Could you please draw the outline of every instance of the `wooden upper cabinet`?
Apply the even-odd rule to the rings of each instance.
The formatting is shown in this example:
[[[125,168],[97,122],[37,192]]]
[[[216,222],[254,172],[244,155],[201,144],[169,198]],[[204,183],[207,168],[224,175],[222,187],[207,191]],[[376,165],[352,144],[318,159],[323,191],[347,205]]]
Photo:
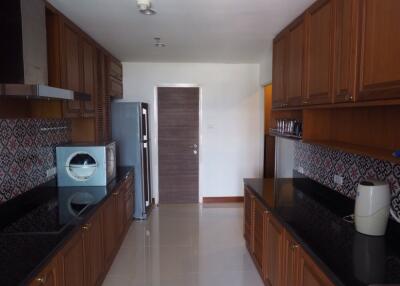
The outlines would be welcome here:
[[[273,216],[269,216],[267,221],[266,240],[266,275],[265,280],[269,285],[274,286],[280,286],[282,279],[282,274],[283,242],[284,228]]]
[[[83,101],[82,103],[83,113],[84,117],[89,117],[94,116],[96,103],[96,79],[97,75],[96,70],[97,64],[96,49],[94,45],[86,39],[82,38],[82,49],[83,77],[82,75],[83,81],[83,88],[84,92],[90,95],[91,97],[90,101]]]
[[[286,96],[285,92],[286,88],[286,69],[287,51],[288,33],[284,33],[279,36],[274,40],[273,47],[273,73],[272,106],[275,108],[280,108],[286,106]]]
[[[310,257],[306,254],[304,250],[300,248],[299,251],[299,268],[298,281],[297,285],[300,286],[335,286],[330,280],[320,269]]]
[[[400,98],[400,58],[399,54],[400,48],[400,1],[396,0],[361,0],[361,49],[359,79],[359,89],[358,100],[374,100],[396,98]]]
[[[358,9],[357,4],[360,2],[356,0],[335,0],[335,20],[334,43],[333,93],[333,98],[335,103],[349,102],[355,100],[356,65],[357,61],[356,50],[357,45]]]
[[[61,50],[62,48],[61,57],[62,58],[61,65],[61,78],[62,82],[61,87],[75,91],[82,91],[81,78],[82,72],[81,68],[80,53],[80,36],[73,26],[66,21],[61,21]],[[81,110],[81,103],[77,100],[63,102],[63,113],[64,117],[70,118],[79,117]]]
[[[304,91],[303,90],[304,67],[305,49],[305,18],[302,16],[297,19],[290,25],[288,29],[288,33],[287,76],[285,83],[286,90],[286,94],[287,102],[289,106],[297,106],[302,104]]]
[[[122,64],[111,56],[107,56],[107,74],[108,78],[107,85],[107,94],[112,98],[122,98],[123,96],[122,75],[123,70],[122,69]]]
[[[306,61],[305,69],[306,79],[306,96],[305,103],[310,104],[316,104],[331,103],[331,95],[330,88],[332,69],[331,69],[333,60],[332,49],[333,24],[334,8],[333,0],[319,0],[306,12],[307,30]],[[296,58],[300,58],[300,52],[297,53]],[[296,60],[297,64],[300,65],[300,60]],[[298,42],[300,40],[300,32],[299,34]]]

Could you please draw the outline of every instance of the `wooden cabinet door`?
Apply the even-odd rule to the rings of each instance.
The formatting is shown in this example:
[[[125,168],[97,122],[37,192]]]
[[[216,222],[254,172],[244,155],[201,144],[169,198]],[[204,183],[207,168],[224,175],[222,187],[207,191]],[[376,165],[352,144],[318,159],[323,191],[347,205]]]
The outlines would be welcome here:
[[[298,274],[299,279],[297,285],[300,286],[334,286],[334,285],[319,268],[315,263],[304,251],[305,250],[300,249],[299,252],[299,276]]]
[[[266,252],[267,256],[266,263],[266,282],[271,286],[280,286],[282,279],[282,268],[283,246],[283,241],[284,229],[280,223],[272,216],[269,216],[267,221],[266,242]]]
[[[250,252],[252,252],[252,240],[253,234],[252,236],[253,228],[253,200],[254,200],[250,190],[248,190],[246,186],[245,188],[244,197],[244,236],[246,243],[247,246]]]
[[[288,46],[287,79],[285,85],[287,88],[286,94],[288,106],[297,106],[303,104],[303,97],[304,93],[303,88],[304,69],[305,45],[305,21],[304,16],[300,16],[288,29]]]
[[[309,9],[306,15],[307,21],[307,34],[306,57],[306,65],[305,69],[306,73],[306,101],[310,104],[317,104],[332,103],[331,91],[330,87],[331,83],[332,66],[333,60],[332,45],[333,29],[334,25],[333,16],[334,7],[333,0],[319,0]]]
[[[283,275],[282,286],[296,286],[298,280],[299,250],[299,246],[295,240],[291,236],[286,230],[284,236],[284,241],[283,250],[284,254],[283,259]]]
[[[286,103],[286,90],[287,86],[286,75],[287,70],[286,69],[288,34],[284,33],[277,37],[274,41],[273,46],[273,72],[272,79],[273,77],[272,100],[272,106],[275,108],[280,108],[285,107]]]
[[[85,276],[86,280],[85,285],[88,286],[92,286],[99,285],[99,280],[104,268],[103,238],[102,233],[101,217],[101,213],[96,213],[87,223],[82,226],[83,232],[83,237],[84,241],[86,274]]]
[[[400,98],[400,58],[399,54],[400,48],[400,1],[396,0],[361,0],[362,19],[361,30],[361,49],[359,79],[359,92],[357,100],[374,100],[396,98]]]
[[[74,236],[67,244],[63,249],[60,254],[64,280],[64,286],[85,286],[85,273],[84,250],[84,246],[82,234],[80,231],[74,235]]]
[[[82,101],[83,109],[83,113],[84,117],[90,117],[94,116],[95,111],[96,97],[96,55],[96,49],[88,40],[84,39],[82,41],[82,52],[83,74],[83,88],[84,92],[90,95],[91,97],[90,101]]]
[[[134,209],[134,186],[133,177],[134,176],[130,175],[127,180],[127,185],[124,196],[125,212],[125,228],[128,229],[132,221]]]
[[[113,198],[109,198],[103,205],[102,216],[103,238],[104,253],[104,257],[106,268],[112,263],[113,257],[117,242],[116,238],[116,218],[117,220],[115,205],[115,201]]]
[[[75,91],[81,91],[81,78],[82,70],[81,72],[80,47],[80,36],[76,30],[70,24],[66,22],[62,22],[61,26],[62,32],[62,45],[62,87],[68,89]],[[70,118],[79,117],[81,112],[81,104],[79,100],[75,100],[71,101],[67,101],[63,102],[63,109],[64,117]]]
[[[263,205],[255,198],[254,205],[254,244],[253,255],[255,259],[256,265],[260,273],[264,276],[265,258],[265,246],[266,236],[265,238],[266,233],[265,228],[266,228],[265,217],[266,219],[265,212],[267,211]]]
[[[116,208],[116,230],[117,242],[119,243],[121,240],[123,236],[125,228],[126,217],[125,214],[125,204],[124,195],[126,187],[125,183],[119,187],[114,193],[114,196]]]
[[[356,0],[335,0],[335,20],[334,43],[334,57],[333,90],[334,103],[350,102],[355,100],[356,74],[356,68],[357,58],[356,54],[358,18],[358,10],[357,4],[360,2]]]
[[[62,274],[59,265],[58,257],[57,257],[45,267],[32,281],[29,285],[30,286],[62,286]]]

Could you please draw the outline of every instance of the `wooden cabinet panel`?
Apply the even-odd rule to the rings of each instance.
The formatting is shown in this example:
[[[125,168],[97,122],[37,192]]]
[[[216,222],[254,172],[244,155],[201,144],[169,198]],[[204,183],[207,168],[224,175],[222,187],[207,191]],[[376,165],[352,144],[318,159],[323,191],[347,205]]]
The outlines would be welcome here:
[[[400,47],[400,19],[399,15],[400,11],[400,1],[396,0],[361,0],[362,19],[361,32],[361,50],[359,80],[359,89],[358,100],[373,100],[395,98],[400,98],[400,59],[399,55]]]
[[[83,91],[91,96],[91,100],[82,102],[83,113],[84,117],[94,116],[95,111],[96,97],[96,54],[96,50],[94,46],[89,42],[85,39],[82,39],[82,52],[83,74]]]
[[[114,98],[122,98],[123,89],[122,86],[122,82],[112,77],[109,77],[108,84],[108,95]]]
[[[248,247],[251,252],[253,251],[252,248],[253,242],[252,244],[253,230],[253,201],[254,199],[252,193],[251,195],[251,191],[246,188],[245,187],[244,200],[244,235],[246,242],[247,247]]]
[[[270,216],[267,221],[266,250],[267,255],[266,264],[266,282],[271,286],[280,286],[282,278],[282,268],[283,246],[283,238],[284,230],[281,224],[272,216]]]
[[[61,35],[62,43],[61,45],[62,49],[62,87],[68,89],[75,91],[82,91],[81,86],[81,79],[80,77],[82,73],[81,69],[80,56],[80,37],[76,30],[72,27],[69,23],[62,21],[61,26],[62,31]],[[63,102],[63,111],[64,117],[70,118],[79,117],[81,110],[81,104],[79,100],[69,101]]]
[[[287,88],[286,97],[287,95],[287,102],[289,106],[297,106],[302,104],[304,91],[303,92],[304,64],[305,40],[305,20],[303,16],[301,16],[289,27],[288,42],[288,51],[287,74],[287,79],[285,85]]]
[[[335,22],[334,45],[333,94],[335,103],[354,101],[355,97],[356,64],[357,62],[356,50],[357,42],[358,12],[357,5],[359,2],[355,0],[335,0]]]
[[[74,235],[74,236],[67,244],[63,249],[60,255],[62,266],[64,281],[64,286],[84,286],[85,271],[84,252],[84,247],[82,234],[80,231]]]
[[[266,218],[266,211],[265,207],[255,198],[254,205],[254,245],[253,254],[255,259],[256,265],[262,275],[264,276],[265,268],[264,270],[265,264],[265,250],[266,232],[265,230],[267,225],[265,220]]]
[[[113,193],[115,202],[116,214],[116,233],[117,241],[119,242],[122,238],[125,227],[124,222],[126,221],[125,218],[126,218],[125,213],[124,189],[125,187],[123,184],[118,190]]]
[[[62,275],[61,271],[57,257],[55,258],[54,258],[52,262],[51,262],[36,276],[29,285],[30,286],[62,286]]]
[[[272,106],[276,108],[284,107],[286,103],[286,83],[287,85],[286,76],[286,67],[287,53],[288,35],[289,34],[285,33],[280,36],[274,40],[273,49],[273,78],[272,101]]]
[[[117,243],[116,230],[116,219],[117,219],[115,206],[115,202],[113,198],[109,198],[103,206],[102,215],[103,237],[104,257],[106,268],[110,265],[113,259],[114,253],[115,248]]]
[[[319,268],[314,262],[304,251],[305,250],[300,249],[299,254],[300,252],[299,263],[299,275],[298,286],[334,286],[334,285]]]
[[[122,64],[119,62],[113,59],[109,58],[108,66],[109,72],[109,76],[110,76],[118,80],[122,81]]]
[[[307,13],[307,34],[306,63],[306,101],[310,104],[330,103],[331,99],[330,84],[331,70],[333,58],[332,53],[332,41],[331,39],[333,35],[333,8],[334,6],[332,0],[319,0],[309,10]],[[300,54],[296,56],[300,58]]]
[[[284,247],[283,268],[283,275],[282,286],[296,286],[298,279],[299,251],[299,246],[297,243],[290,235],[286,230],[284,236],[284,242],[283,249]]]
[[[101,213],[97,213],[85,224],[82,226],[83,230],[84,245],[85,253],[85,264],[86,268],[85,283],[86,286],[92,286],[99,285],[99,281],[104,268],[103,238],[102,233],[101,217]]]

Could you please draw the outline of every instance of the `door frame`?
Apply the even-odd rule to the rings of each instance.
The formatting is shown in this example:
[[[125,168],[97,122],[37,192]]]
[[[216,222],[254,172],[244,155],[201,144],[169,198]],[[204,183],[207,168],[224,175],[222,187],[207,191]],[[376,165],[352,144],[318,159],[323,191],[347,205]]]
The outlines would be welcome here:
[[[202,171],[202,158],[203,156],[202,147],[203,139],[202,141],[203,121],[203,101],[202,88],[199,84],[189,83],[174,83],[170,84],[159,84],[154,87],[154,127],[155,125],[153,139],[154,141],[152,146],[153,150],[155,164],[153,164],[153,174],[157,174],[153,181],[153,190],[155,190],[153,195],[157,205],[159,202],[159,164],[158,157],[159,159],[158,148],[158,88],[166,87],[167,88],[198,88],[199,92],[199,109],[198,113],[199,119],[199,137],[198,152],[199,156],[198,193],[198,202],[202,204],[203,197],[201,185]]]

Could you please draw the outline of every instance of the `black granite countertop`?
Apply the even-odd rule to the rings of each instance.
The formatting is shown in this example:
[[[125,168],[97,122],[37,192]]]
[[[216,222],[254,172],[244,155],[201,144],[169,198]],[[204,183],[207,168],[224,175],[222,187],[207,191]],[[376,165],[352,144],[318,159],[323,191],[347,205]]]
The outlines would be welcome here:
[[[122,181],[133,171],[133,167],[118,167],[116,177],[107,187],[58,187],[55,179],[5,203],[0,206],[0,286],[7,286],[26,285],[52,257],[68,240],[74,233],[80,229],[80,225],[88,219]]]
[[[356,286],[361,285],[400,285],[400,225],[393,221],[389,222],[388,228],[385,237],[376,237],[364,235],[355,231],[354,224],[344,221],[343,217],[354,212],[354,201],[295,172],[293,179],[245,179],[244,182],[273,214],[287,229],[299,243],[336,285]]]

